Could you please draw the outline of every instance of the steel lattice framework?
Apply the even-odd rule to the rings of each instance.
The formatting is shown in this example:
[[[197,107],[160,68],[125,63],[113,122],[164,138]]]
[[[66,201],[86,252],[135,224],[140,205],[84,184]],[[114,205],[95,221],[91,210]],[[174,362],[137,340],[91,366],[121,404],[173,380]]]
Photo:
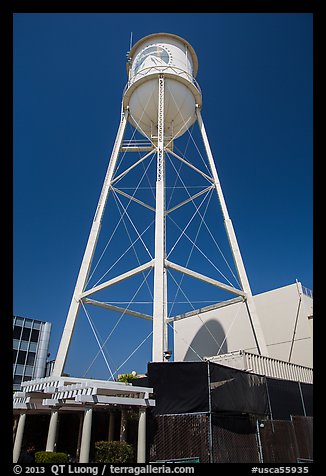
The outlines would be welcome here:
[[[204,148],[206,164],[206,172],[177,150],[174,136],[164,130],[166,110],[165,105],[165,97],[167,90],[173,100],[167,79],[172,75],[159,67],[155,70],[156,76],[151,75],[151,80],[159,82],[157,96],[153,99],[154,91],[147,101],[154,101],[157,106],[157,129],[150,135],[143,133],[147,137],[136,141],[134,129],[131,139],[124,139],[128,120],[132,124],[136,124],[136,119],[132,117],[124,94],[120,122],[86,247],[73,294],[52,375],[62,375],[80,307],[85,310],[85,305],[92,305],[125,315],[152,321],[152,360],[160,362],[169,358],[168,329],[177,320],[241,301],[245,305],[259,354],[268,355],[267,349],[234,229],[228,211],[201,113],[201,105],[196,104],[195,112],[198,129]],[[190,268],[187,259],[184,266],[170,259],[170,255],[182,237],[190,240],[192,244],[191,251],[197,250],[209,260],[209,250],[202,251],[196,242],[202,223],[194,237],[189,236],[192,217],[185,226],[180,226],[177,220],[171,218],[174,212],[189,204],[195,204],[195,214],[201,218],[213,240],[215,239],[204,219],[204,201],[215,191],[217,195],[224,225],[235,267],[237,286]],[[131,243],[128,249],[134,249],[134,242],[142,243],[150,258],[147,262],[137,256],[138,265],[89,287],[90,272],[101,229],[104,214],[109,194],[113,195],[116,203],[121,212],[120,222],[124,224]],[[183,277],[189,277],[237,297],[197,308],[194,306],[186,312],[169,315],[168,308],[168,272],[182,274],[181,280],[177,283],[177,290],[182,292]],[[95,294],[140,274],[144,276],[147,287],[151,288],[152,312],[146,313],[130,307],[121,307],[112,302],[106,302],[93,298]],[[188,174],[195,174],[203,180],[200,190],[196,193],[186,186],[176,167],[172,164],[176,174],[187,193],[183,198],[172,205],[166,196],[167,160],[176,161]],[[129,193],[119,185],[125,177],[132,176],[142,163],[144,172],[139,180],[143,179],[148,169],[144,164],[156,157],[156,180],[150,189],[148,200],[145,194]],[[154,215],[154,250],[151,254],[145,238],[148,227],[143,226],[143,231],[139,231],[130,217],[128,209],[130,203],[136,204]],[[167,253],[167,218],[179,229],[179,236],[171,249]],[[136,152],[141,156],[130,163],[124,158],[126,154],[132,155]],[[131,226],[131,231],[137,235],[133,243],[125,221],[127,217]],[[100,351],[105,359],[104,343],[97,338]],[[148,275],[153,270],[153,286],[148,283]],[[127,207],[121,202],[125,199],[129,201]],[[139,182],[134,190],[140,190]],[[124,171],[120,170],[125,162]],[[191,87],[196,88],[196,82]],[[199,197],[201,202],[197,205]]]

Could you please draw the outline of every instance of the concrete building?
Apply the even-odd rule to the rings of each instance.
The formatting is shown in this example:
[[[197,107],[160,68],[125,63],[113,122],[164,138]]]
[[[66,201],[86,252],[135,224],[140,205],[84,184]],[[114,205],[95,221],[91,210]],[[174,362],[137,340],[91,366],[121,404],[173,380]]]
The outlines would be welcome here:
[[[312,292],[306,288],[299,282],[259,294],[254,296],[254,301],[259,317],[270,358],[306,367],[313,368],[313,301]],[[197,361],[201,358],[228,354],[239,351],[245,351],[257,355],[257,347],[245,304],[237,299],[222,303],[223,307],[211,310],[203,309],[201,313],[189,312],[174,322],[175,335],[174,340],[174,361]]]
[[[51,328],[51,323],[18,316],[13,316],[13,390],[21,390],[21,383],[36,378],[41,378],[45,376],[46,363],[48,351]]]

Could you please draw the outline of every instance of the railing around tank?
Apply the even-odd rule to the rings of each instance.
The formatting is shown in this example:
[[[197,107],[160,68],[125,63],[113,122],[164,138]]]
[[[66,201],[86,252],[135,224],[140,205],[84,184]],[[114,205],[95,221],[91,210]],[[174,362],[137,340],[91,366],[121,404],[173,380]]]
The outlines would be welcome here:
[[[128,88],[137,81],[142,78],[148,75],[160,73],[169,73],[174,72],[177,76],[182,77],[194,85],[201,95],[201,90],[199,85],[193,76],[184,70],[180,68],[173,66],[153,66],[143,69],[134,75],[128,82],[125,87],[123,91],[123,96]]]

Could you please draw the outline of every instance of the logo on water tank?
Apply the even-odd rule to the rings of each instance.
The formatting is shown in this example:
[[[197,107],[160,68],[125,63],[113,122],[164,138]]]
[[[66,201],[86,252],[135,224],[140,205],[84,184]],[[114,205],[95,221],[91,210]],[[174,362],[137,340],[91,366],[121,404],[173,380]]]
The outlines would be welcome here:
[[[132,70],[133,74],[137,74],[141,69],[149,68],[157,66],[166,66],[170,64],[172,57],[169,51],[165,48],[156,44],[155,46],[148,46],[137,55],[133,64]]]

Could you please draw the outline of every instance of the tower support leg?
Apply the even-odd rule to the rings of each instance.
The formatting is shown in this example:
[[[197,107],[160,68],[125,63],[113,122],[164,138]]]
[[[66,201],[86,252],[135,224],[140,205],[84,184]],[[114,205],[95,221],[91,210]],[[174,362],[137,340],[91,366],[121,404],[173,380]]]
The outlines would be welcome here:
[[[252,329],[259,354],[268,356],[268,352],[265,340],[254,302],[250,286],[235,233],[231,219],[230,219],[217,171],[211,150],[199,107],[197,107],[196,110],[197,118],[199,127],[205,148],[214,182],[221,208],[224,220],[224,224],[230,245],[241,286],[242,290],[246,293],[246,304]]]
[[[77,317],[80,307],[80,296],[86,286],[89,273],[101,226],[102,219],[112,179],[116,166],[118,155],[120,149],[126,126],[128,112],[122,114],[118,131],[108,167],[101,193],[89,236],[76,284],[60,343],[52,374],[54,376],[61,376],[63,372],[73,333]]]
[[[154,292],[153,315],[153,337],[152,360],[156,362],[160,362],[164,361],[164,351],[167,350],[166,313],[166,294],[165,290],[166,286],[166,269],[164,265],[165,253],[165,168],[164,137],[164,78],[162,75],[159,79],[158,116],[158,135],[157,158],[156,200],[155,221],[155,247],[154,270]]]

